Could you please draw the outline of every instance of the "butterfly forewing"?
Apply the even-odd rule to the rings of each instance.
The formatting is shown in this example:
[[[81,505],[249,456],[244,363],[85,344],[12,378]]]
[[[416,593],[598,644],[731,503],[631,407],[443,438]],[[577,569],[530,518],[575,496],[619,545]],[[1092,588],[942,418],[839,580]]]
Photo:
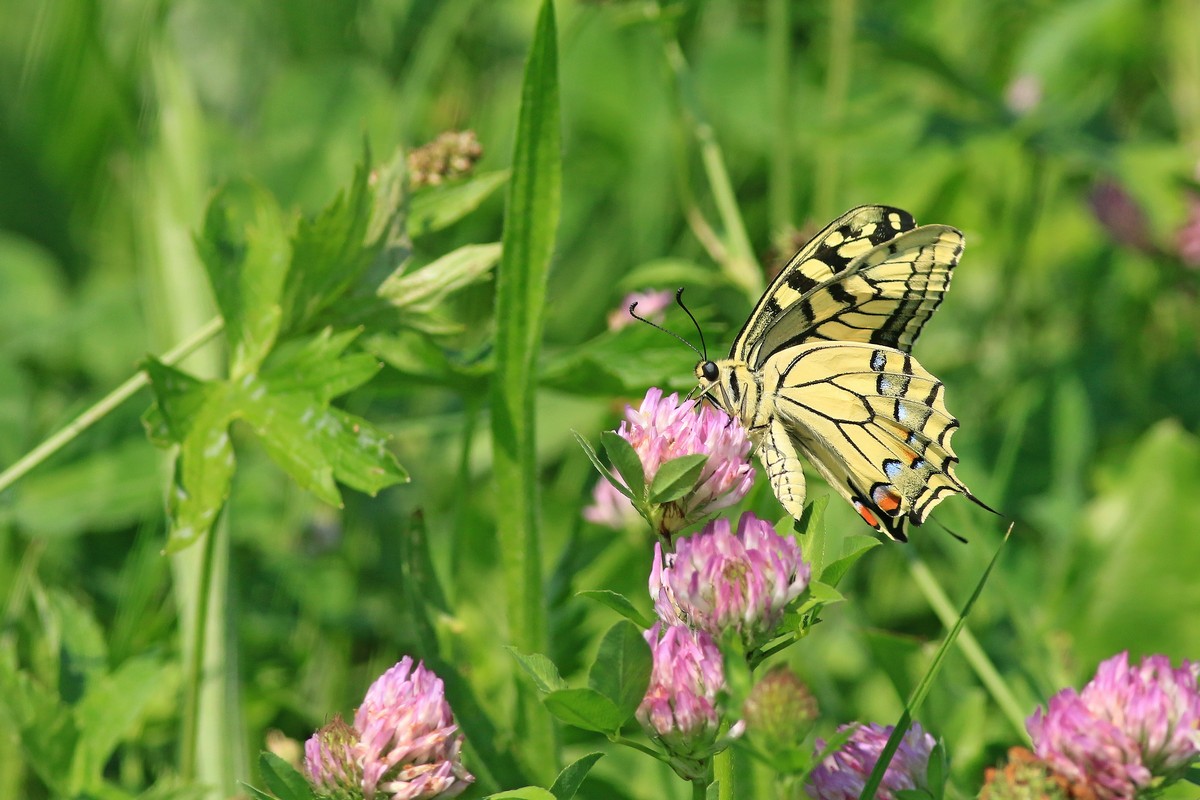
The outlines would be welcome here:
[[[830,224],[803,246],[776,277],[762,297],[736,338],[730,352],[731,359],[755,363],[749,356],[751,350],[790,308],[816,288],[834,281],[858,258],[916,225],[912,216],[902,210],[885,206],[861,206],[848,212]]]
[[[911,230],[865,253],[833,281],[814,288],[787,308],[749,351],[748,363],[759,366],[775,351],[810,340],[866,342],[909,351],[924,324],[942,300],[963,247],[962,233],[948,226],[930,225]]]
[[[696,365],[701,391],[748,427],[776,496],[791,515],[800,518],[806,489],[800,458],[804,456],[874,529],[905,541],[907,523],[922,523],[939,501],[958,492],[983,506],[953,474],[957,459],[949,442],[959,423],[945,408],[943,385],[908,354],[916,338],[944,296],[963,247],[962,233],[946,225],[917,226],[910,214],[887,206],[862,206],[840,217],[805,245],[774,280],[735,339],[729,359]]]

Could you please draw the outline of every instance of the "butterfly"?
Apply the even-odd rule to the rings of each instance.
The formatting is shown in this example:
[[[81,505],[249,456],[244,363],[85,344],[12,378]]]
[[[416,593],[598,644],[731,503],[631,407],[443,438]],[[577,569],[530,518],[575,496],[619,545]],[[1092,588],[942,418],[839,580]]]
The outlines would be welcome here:
[[[801,454],[872,528],[896,540],[907,541],[906,524],[922,524],[938,502],[959,493],[987,509],[954,474],[955,456],[950,439],[960,423],[946,409],[943,384],[909,354],[922,328],[942,300],[964,246],[963,233],[947,225],[917,225],[910,213],[888,206],[868,205],[850,210],[821,231],[794,256],[771,283],[733,342],[728,359],[710,360],[704,354],[695,369],[700,393],[746,426],[778,500],[791,515],[800,519],[806,494]]]

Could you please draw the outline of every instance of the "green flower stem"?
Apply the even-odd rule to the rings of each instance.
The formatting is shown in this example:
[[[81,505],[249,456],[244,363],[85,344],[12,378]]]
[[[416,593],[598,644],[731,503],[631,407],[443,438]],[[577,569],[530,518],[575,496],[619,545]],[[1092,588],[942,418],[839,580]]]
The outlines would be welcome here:
[[[713,755],[713,768],[714,780],[718,782],[718,800],[734,800],[734,792],[733,747],[729,747]]]
[[[838,191],[841,161],[840,130],[844,115],[849,89],[855,28],[855,0],[830,0],[829,57],[826,80],[824,102],[825,137],[815,167],[813,212],[818,219],[833,218],[839,211]]]
[[[70,442],[149,383],[149,379],[144,371],[139,371],[111,392],[43,442],[0,474],[0,492],[7,488]],[[223,320],[217,316],[185,340],[162,356],[159,360],[168,365],[177,363],[208,342],[223,329]]]
[[[957,639],[957,644],[969,663],[1015,730],[1028,745],[1029,739],[1025,727],[1025,712],[1001,676],[969,629],[964,626]],[[910,548],[908,553],[910,573],[942,624],[949,630],[957,623],[958,612],[927,566]]]
[[[702,780],[692,780],[692,800],[705,800],[707,795],[707,788],[706,783]]]
[[[704,115],[691,85],[690,72],[685,56],[677,40],[672,36],[664,36],[663,42],[666,59],[674,77],[680,101],[693,135],[699,144],[701,158],[725,232],[728,254],[721,264],[730,280],[745,291],[751,299],[757,299],[763,289],[763,281],[740,213],[721,149],[717,142],[711,125]]]

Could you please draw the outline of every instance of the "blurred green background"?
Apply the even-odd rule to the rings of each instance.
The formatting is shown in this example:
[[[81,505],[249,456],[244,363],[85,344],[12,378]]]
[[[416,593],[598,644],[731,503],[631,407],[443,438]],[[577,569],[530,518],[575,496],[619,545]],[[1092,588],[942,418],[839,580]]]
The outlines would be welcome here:
[[[723,155],[755,256],[768,267],[832,217],[859,203],[888,203],[965,231],[968,246],[947,299],[915,349],[922,363],[946,383],[948,406],[961,419],[959,477],[1018,525],[970,625],[1026,711],[1118,650],[1200,657],[1200,503],[1200,303],[1200,2],[1105,0],[875,4],[706,1],[667,5],[688,65],[688,88]],[[0,465],[6,467],[130,375],[143,354],[164,352],[215,313],[191,240],[213,188],[233,176],[260,181],[288,208],[313,213],[346,184],[367,140],[379,159],[453,129],[475,129],[485,150],[480,170],[507,167],[536,3],[482,0],[75,2],[7,0],[0,52]],[[606,317],[628,290],[673,287],[684,277],[712,350],[723,351],[751,301],[723,281],[686,215],[718,219],[692,123],[665,56],[663,31],[640,3],[558,3],[564,138],[562,219],[549,290],[538,420],[554,658],[567,675],[586,661],[613,614],[571,595],[604,587],[644,600],[649,546],[640,530],[617,534],[580,521],[595,477],[569,430],[594,440],[651,383],[687,390],[695,356],[649,328],[606,333]],[[231,609],[237,624],[226,653],[236,668],[237,776],[274,731],[300,741],[336,711],[348,712],[372,678],[416,645],[397,569],[397,532],[422,508],[455,613],[438,621],[442,650],[500,721],[510,703],[513,664],[503,650],[488,451],[479,384],[392,365],[348,406],[388,427],[413,483],[330,510],[303,494],[246,441],[229,509]],[[179,651],[172,561],[161,556],[166,462],[141,433],[145,391],[0,496],[1,655],[69,698],[69,674],[50,668],[66,645],[104,666],[151,654],[169,666]],[[892,721],[942,629],[909,573],[909,556],[919,552],[956,605],[967,598],[1005,524],[958,499],[938,508],[937,519],[970,541],[963,547],[934,524],[866,556],[843,585],[849,599],[789,658],[818,692],[825,731],[844,721]],[[984,768],[1020,739],[964,660],[954,654],[920,718],[948,743],[956,785],[972,794]],[[105,772],[133,796],[173,770],[176,742],[175,684],[165,679]],[[599,764],[586,797],[684,796],[647,760],[617,753]],[[418,262],[467,243],[498,241],[504,204],[498,193],[458,225],[415,241]],[[467,359],[488,349],[491,284],[462,292],[453,310],[469,329],[440,346]],[[44,797],[45,791],[13,743],[0,758],[0,796]],[[831,529],[864,532],[853,512],[835,499],[827,513]],[[598,741],[567,731],[568,750],[589,751]],[[216,350],[188,365],[199,372],[218,368]],[[757,507],[778,514],[760,486]],[[678,312],[666,324],[690,335]]]

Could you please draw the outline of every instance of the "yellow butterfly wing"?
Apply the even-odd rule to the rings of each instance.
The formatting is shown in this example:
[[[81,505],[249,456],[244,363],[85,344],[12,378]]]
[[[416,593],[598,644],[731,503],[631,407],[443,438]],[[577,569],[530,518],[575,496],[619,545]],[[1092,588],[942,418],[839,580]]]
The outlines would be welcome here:
[[[864,206],[848,212],[828,226],[795,255],[767,289],[731,347],[731,358],[757,369],[777,350],[810,340],[851,341],[878,344],[907,351],[943,297],[964,245],[961,232],[943,224],[917,227],[911,215],[901,210],[884,206]]]
[[[906,523],[921,524],[940,501],[957,492],[983,505],[954,474],[955,456],[950,442],[959,422],[945,409],[943,385],[908,354],[896,349],[863,343],[813,342],[787,348],[774,354],[763,367],[763,394],[773,405],[770,429],[764,440],[764,463],[774,490],[790,513],[798,517],[793,505],[799,462],[794,459],[796,451],[804,455],[835,490],[850,502],[869,525],[895,539],[906,541]],[[786,469],[772,469],[767,453],[786,453],[791,457]]]

